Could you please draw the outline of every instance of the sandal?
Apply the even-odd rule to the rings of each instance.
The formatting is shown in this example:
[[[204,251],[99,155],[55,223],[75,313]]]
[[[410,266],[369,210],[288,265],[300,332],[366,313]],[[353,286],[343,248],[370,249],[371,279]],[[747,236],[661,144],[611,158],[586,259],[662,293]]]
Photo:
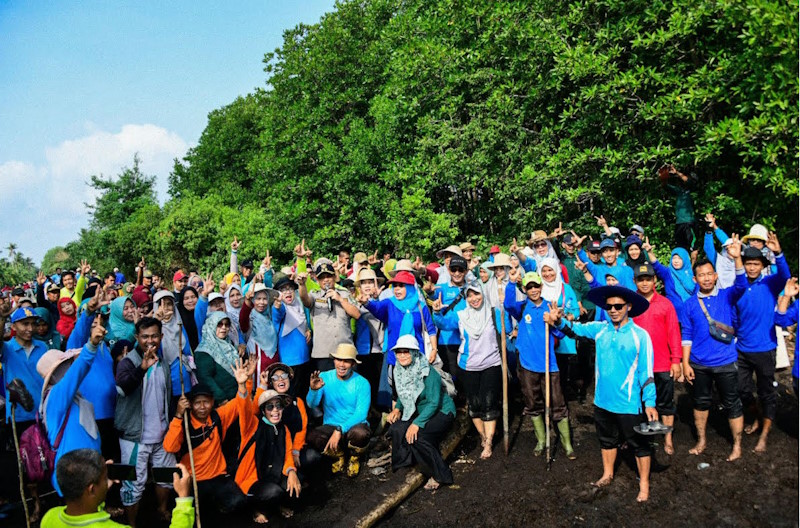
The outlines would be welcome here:
[[[643,422],[638,425],[633,427],[634,431],[640,434],[649,436],[654,435],[665,434],[673,431],[673,427],[667,426],[660,422],[661,421],[656,420],[656,421],[647,422]]]

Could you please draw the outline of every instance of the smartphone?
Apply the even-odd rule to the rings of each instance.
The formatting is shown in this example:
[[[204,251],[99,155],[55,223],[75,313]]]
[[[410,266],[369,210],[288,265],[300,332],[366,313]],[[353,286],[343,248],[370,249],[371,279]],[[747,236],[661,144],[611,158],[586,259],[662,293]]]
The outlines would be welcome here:
[[[120,464],[107,464],[107,471],[108,479],[113,480],[125,481],[126,480],[132,481],[136,480],[136,469],[134,465]]]
[[[155,465],[152,469],[152,473],[154,481],[158,483],[173,483],[173,475],[177,473],[180,478],[181,472],[180,468],[175,466],[161,467],[155,467]]]

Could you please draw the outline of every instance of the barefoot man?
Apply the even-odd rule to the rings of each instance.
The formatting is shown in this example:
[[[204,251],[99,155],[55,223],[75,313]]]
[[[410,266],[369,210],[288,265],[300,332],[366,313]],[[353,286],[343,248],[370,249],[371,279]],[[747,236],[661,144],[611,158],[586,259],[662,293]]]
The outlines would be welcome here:
[[[727,413],[733,439],[733,448],[727,460],[732,461],[740,457],[743,425],[743,406],[738,392],[737,355],[733,329],[729,328],[733,323],[735,305],[747,286],[741,256],[741,244],[734,233],[728,252],[734,258],[736,269],[736,278],[732,287],[720,289],[717,284],[717,275],[711,262],[704,258],[694,263],[694,279],[699,288],[696,294],[688,299],[684,305],[684,317],[682,329],[683,371],[686,381],[692,385],[694,417],[698,439],[697,443],[688,453],[695,455],[701,454],[706,448],[706,427],[712,402],[712,383],[716,385],[721,402]]]
[[[608,486],[613,480],[615,462],[619,446],[625,441],[635,454],[639,478],[638,502],[646,502],[649,497],[649,478],[652,450],[650,443],[646,438],[633,429],[643,421],[641,410],[643,400],[648,421],[658,421],[656,407],[656,390],[653,377],[653,348],[650,336],[644,329],[635,324],[632,318],[644,313],[648,308],[649,302],[636,292],[621,286],[603,286],[592,290],[586,296],[595,304],[606,311],[610,321],[582,323],[569,322],[563,317],[556,304],[551,304],[549,312],[544,315],[545,321],[568,334],[594,339],[596,343],[596,384],[594,400],[595,408],[594,418],[598,439],[602,450],[603,476],[593,484],[598,487]]]

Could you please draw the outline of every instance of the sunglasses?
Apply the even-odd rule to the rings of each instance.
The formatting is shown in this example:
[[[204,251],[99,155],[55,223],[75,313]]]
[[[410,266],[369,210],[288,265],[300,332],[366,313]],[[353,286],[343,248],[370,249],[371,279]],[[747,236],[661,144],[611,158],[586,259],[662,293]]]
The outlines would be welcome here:
[[[282,410],[285,408],[283,404],[279,402],[269,402],[264,405],[264,407],[267,411],[278,410]]]
[[[271,376],[271,380],[276,382],[281,380],[285,380],[289,378],[289,374],[287,373],[284,373],[280,374],[275,374]]]
[[[627,306],[627,303],[607,303],[604,308],[607,311],[615,310],[616,311],[620,311],[625,307]]]
[[[396,355],[401,354],[410,354],[412,350],[408,349],[396,349],[395,352]]]
[[[465,273],[466,271],[466,269],[465,268],[457,267],[453,267],[449,268],[451,273]]]
[[[541,247],[546,247],[547,245],[547,243],[545,242],[537,242],[532,245],[536,248]]]
[[[223,321],[217,324],[218,327],[231,327],[231,322],[229,321]]]

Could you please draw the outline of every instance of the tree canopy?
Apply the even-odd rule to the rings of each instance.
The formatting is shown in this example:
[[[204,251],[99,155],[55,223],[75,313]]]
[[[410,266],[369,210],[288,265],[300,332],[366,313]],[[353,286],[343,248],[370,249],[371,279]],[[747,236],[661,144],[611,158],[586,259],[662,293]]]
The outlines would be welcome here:
[[[625,232],[633,223],[643,225],[661,252],[668,252],[674,224],[674,198],[659,186],[655,169],[668,162],[698,178],[695,199],[698,217],[710,210],[727,231],[742,233],[755,221],[776,230],[796,266],[798,193],[798,3],[769,0],[548,0],[489,2],[470,0],[343,0],[317,23],[286,30],[282,47],[264,56],[267,86],[209,114],[208,125],[197,145],[176,163],[170,179],[171,199],[160,208],[152,192],[152,180],[139,174],[137,161],[114,182],[93,178],[91,184],[101,191],[90,227],[66,248],[73,259],[83,257],[131,268],[143,254],[162,266],[225,267],[219,256],[235,235],[243,240],[245,256],[256,258],[267,248],[278,258],[289,258],[292,247],[304,237],[319,255],[342,247],[387,250],[426,257],[456,240],[473,240],[481,248],[542,228],[551,229],[560,221],[580,232],[598,232],[592,216],[602,214]]]

